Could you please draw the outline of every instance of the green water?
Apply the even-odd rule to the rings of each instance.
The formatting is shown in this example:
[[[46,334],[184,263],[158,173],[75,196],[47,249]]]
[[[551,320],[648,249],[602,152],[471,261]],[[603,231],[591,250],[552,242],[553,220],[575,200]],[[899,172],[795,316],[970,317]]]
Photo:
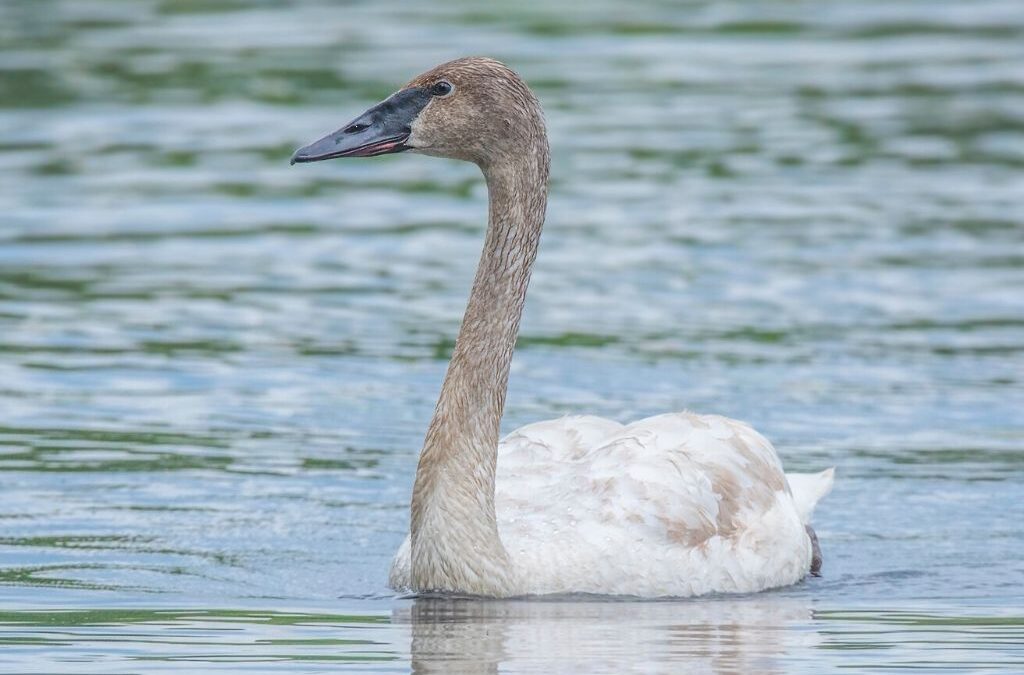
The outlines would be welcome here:
[[[1017,0],[953,3],[914,1],[482,3],[193,0],[9,0],[0,5],[0,671],[21,673],[254,672],[634,672],[811,673],[866,671],[1019,672],[1024,669],[1024,11]],[[826,559],[824,577],[760,596],[669,602],[601,602],[586,598],[507,602],[396,598],[385,588],[386,565],[405,532],[412,473],[479,253],[486,208],[484,187],[472,166],[415,156],[288,167],[291,150],[335,128],[430,65],[465,54],[489,54],[511,63],[534,87],[547,111],[554,161],[549,217],[514,364],[505,428],[575,411],[627,420],[682,407],[746,419],[773,440],[793,471],[837,466],[837,486],[815,517]]]

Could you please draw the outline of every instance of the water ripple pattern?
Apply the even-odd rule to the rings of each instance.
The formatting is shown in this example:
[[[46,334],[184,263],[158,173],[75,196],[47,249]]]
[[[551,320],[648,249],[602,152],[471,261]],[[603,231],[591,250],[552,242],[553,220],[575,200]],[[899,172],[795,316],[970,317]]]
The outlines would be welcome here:
[[[0,670],[7,672],[334,672],[703,672],[1024,671],[1024,12],[1017,0],[938,3],[921,0],[548,2],[329,2],[325,0],[18,0],[0,3]],[[385,589],[386,564],[404,534],[415,460],[456,333],[482,239],[487,195],[475,167],[411,155],[288,167],[292,149],[336,127],[433,63],[471,53],[509,61],[534,87],[546,109],[554,156],[549,216],[513,369],[505,429],[573,411],[625,420],[682,407],[746,419],[772,439],[793,471],[837,466],[837,486],[816,517],[825,555],[825,576],[758,597],[639,603],[563,598],[537,603],[395,598]]]

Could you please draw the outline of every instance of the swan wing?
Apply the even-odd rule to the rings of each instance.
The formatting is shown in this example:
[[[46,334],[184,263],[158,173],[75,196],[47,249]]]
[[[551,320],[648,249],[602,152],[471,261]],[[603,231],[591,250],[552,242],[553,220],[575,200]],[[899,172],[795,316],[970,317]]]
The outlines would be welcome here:
[[[506,548],[524,574],[523,587],[529,592],[587,592],[641,595],[691,595],[715,591],[751,591],[794,582],[806,575],[810,562],[810,543],[775,450],[766,439],[744,423],[718,416],[682,412],[656,416],[624,426],[594,417],[572,417],[531,425],[510,434],[499,448],[496,502],[499,529]]]
[[[535,470],[540,462],[545,464],[578,461],[593,449],[625,428],[623,424],[604,418],[587,415],[574,415],[533,423],[517,429],[501,440],[498,451],[499,471],[512,474]]]

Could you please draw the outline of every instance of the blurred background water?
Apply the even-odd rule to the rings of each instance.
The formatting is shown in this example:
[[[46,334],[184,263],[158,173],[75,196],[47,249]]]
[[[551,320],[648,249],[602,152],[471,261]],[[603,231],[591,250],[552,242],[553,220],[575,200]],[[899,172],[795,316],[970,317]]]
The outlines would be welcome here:
[[[0,6],[0,667],[7,672],[277,671],[474,672],[646,672],[1021,671],[1024,661],[1024,15],[1018,0],[578,2],[328,2],[324,0],[10,0]],[[477,260],[486,208],[484,186],[473,166],[412,156],[288,167],[292,149],[338,126],[427,67],[469,53],[507,60],[533,85],[547,111],[554,158],[550,213],[517,352],[504,428],[576,411],[629,419],[683,407],[748,420],[775,442],[789,470],[838,467],[837,485],[816,516],[825,556],[825,577],[759,596],[672,602],[479,602],[396,599],[385,587],[386,565],[405,531],[412,473]]]

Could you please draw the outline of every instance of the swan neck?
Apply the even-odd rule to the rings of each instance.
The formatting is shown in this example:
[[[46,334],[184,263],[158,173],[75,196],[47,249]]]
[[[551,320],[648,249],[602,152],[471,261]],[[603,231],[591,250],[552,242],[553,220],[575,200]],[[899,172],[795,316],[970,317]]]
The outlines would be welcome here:
[[[489,214],[485,242],[460,330],[418,466],[412,501],[411,530],[413,590],[505,595],[513,583],[510,563],[497,529],[494,498],[497,449],[511,361],[545,215],[549,159],[542,125],[540,138],[527,152],[481,165],[488,186]]]

